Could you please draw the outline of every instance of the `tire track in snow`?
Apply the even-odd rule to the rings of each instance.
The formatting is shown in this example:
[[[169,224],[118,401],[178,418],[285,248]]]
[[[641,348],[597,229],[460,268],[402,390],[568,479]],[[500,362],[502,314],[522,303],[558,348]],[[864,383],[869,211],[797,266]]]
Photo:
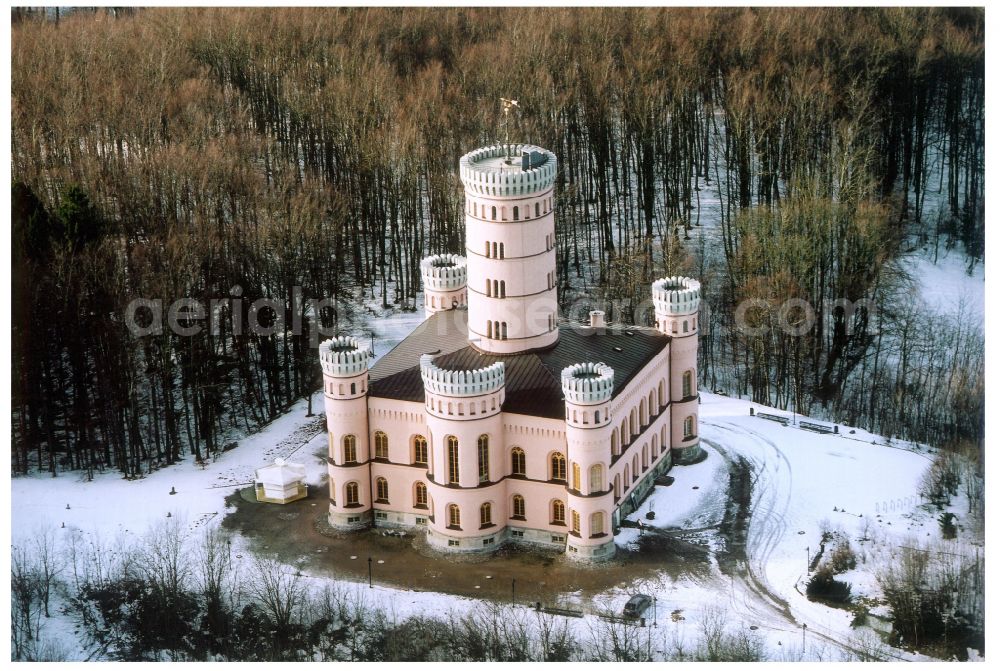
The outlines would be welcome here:
[[[747,578],[754,591],[780,611],[785,619],[794,623],[786,601],[775,593],[767,578],[767,564],[787,529],[786,517],[791,501],[791,487],[782,488],[773,486],[775,482],[791,482],[791,467],[786,457],[773,441],[728,423],[710,423],[703,420],[704,424],[750,439],[765,452],[760,456],[742,451],[738,454],[753,466],[751,486],[752,490],[751,506],[747,518],[746,541]],[[727,459],[732,460],[731,449],[715,444]]]

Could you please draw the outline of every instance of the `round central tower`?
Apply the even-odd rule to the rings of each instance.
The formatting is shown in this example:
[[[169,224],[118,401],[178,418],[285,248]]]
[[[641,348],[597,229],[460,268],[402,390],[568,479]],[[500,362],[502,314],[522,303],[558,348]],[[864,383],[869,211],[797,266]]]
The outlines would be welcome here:
[[[466,196],[466,241],[468,276],[468,310],[469,340],[481,351],[500,354],[511,354],[550,347],[558,340],[555,241],[555,229],[553,212],[556,158],[553,153],[537,146],[514,144],[480,148],[463,156],[460,161],[460,172]]]

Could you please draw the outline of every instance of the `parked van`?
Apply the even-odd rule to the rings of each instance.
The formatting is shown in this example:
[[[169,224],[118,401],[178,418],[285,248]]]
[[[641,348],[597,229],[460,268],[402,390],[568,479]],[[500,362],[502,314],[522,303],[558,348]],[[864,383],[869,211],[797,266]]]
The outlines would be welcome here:
[[[652,604],[652,599],[649,595],[641,594],[631,596],[623,610],[623,616],[630,618],[637,618]]]

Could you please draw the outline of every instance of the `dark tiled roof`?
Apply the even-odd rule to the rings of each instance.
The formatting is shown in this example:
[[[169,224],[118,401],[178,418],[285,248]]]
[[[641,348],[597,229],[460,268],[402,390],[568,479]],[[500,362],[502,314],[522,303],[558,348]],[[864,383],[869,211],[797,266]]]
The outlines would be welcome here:
[[[506,394],[503,411],[562,420],[565,414],[560,378],[561,369],[573,364],[585,362],[604,362],[615,370],[614,395],[618,395],[651,358],[668,345],[669,338],[653,329],[640,327],[613,328],[600,335],[582,325],[561,325],[558,344],[546,350],[516,355],[492,355],[479,353],[468,342],[467,313],[464,309],[433,314],[374,365],[370,372],[370,394],[375,397],[424,402],[424,393],[419,364],[421,354],[436,353],[434,363],[442,368],[459,370],[485,367],[497,361],[504,361]]]

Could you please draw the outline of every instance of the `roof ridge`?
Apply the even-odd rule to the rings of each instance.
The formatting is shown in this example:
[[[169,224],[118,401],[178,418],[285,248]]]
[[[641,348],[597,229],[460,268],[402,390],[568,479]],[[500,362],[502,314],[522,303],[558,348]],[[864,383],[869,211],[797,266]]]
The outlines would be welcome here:
[[[531,354],[539,364],[558,386],[561,390],[562,386],[561,377],[557,377],[549,368],[537,353]]]

